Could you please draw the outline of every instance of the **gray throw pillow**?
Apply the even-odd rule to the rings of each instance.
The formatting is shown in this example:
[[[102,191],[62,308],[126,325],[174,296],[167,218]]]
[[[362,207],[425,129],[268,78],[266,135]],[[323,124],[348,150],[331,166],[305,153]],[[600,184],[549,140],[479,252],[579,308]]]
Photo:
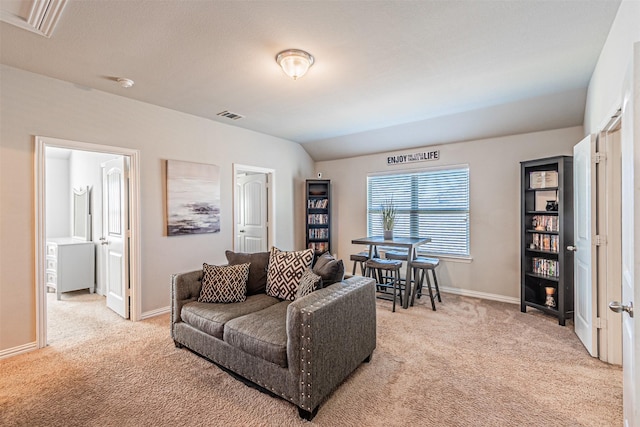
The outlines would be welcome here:
[[[267,268],[269,260],[269,252],[246,253],[234,252],[227,250],[225,253],[229,265],[235,265],[247,263],[250,263],[249,270],[249,277],[247,281],[247,295],[252,295],[265,292],[265,290],[267,279]]]
[[[266,293],[271,296],[285,300],[294,301],[302,275],[305,270],[310,268],[314,257],[314,251],[311,249],[300,251],[285,252],[273,247],[270,252],[267,278]]]
[[[329,285],[343,280],[345,271],[343,261],[335,259],[328,251],[319,256],[313,268],[314,273],[322,277],[322,287],[330,286]]]
[[[230,266],[217,266],[204,263],[203,268],[202,288],[197,302],[216,303],[231,303],[242,302],[246,300],[246,287],[249,270],[249,263]]]
[[[301,277],[297,292],[295,298],[296,300],[310,294],[314,291],[318,289],[322,288],[322,278],[314,273],[311,269],[306,269],[303,273]]]

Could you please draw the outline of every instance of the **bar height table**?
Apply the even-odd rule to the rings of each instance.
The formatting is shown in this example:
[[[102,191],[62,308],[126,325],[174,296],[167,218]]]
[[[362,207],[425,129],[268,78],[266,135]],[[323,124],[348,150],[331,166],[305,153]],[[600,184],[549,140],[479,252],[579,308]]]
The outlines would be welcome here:
[[[417,257],[417,248],[421,245],[430,242],[432,238],[426,237],[394,237],[391,239],[386,239],[382,236],[370,236],[351,240],[352,244],[369,245],[369,260],[378,252],[376,247],[381,246],[404,248],[408,250],[407,265],[407,269],[405,278],[407,286],[405,287],[406,291],[406,295],[403,301],[403,308],[407,308],[412,294],[416,292],[416,282],[414,279],[411,286],[411,261]]]

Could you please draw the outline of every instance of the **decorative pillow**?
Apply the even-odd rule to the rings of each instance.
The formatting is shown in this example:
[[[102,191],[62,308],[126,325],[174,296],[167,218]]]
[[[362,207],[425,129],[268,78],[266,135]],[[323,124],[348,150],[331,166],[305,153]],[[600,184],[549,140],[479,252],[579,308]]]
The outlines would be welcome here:
[[[328,251],[319,256],[313,268],[313,272],[322,277],[322,285],[325,287],[329,285],[343,280],[345,271],[343,261],[335,259]]]
[[[298,299],[307,295],[318,289],[322,288],[322,278],[314,273],[311,269],[306,269],[303,273],[301,277],[297,292],[294,299]]]
[[[246,300],[247,281],[249,273],[249,263],[230,266],[217,266],[204,263],[203,268],[202,288],[197,302],[218,303],[229,303],[242,302]]]
[[[293,301],[295,298],[301,276],[305,270],[311,267],[314,255],[314,251],[310,249],[294,252],[286,252],[273,247],[270,252],[267,275],[266,294],[282,299]]]
[[[267,268],[269,261],[269,252],[245,253],[238,253],[227,250],[225,253],[229,265],[235,265],[247,263],[250,263],[249,270],[249,276],[247,282],[247,295],[252,295],[265,292],[265,290],[267,279]]]

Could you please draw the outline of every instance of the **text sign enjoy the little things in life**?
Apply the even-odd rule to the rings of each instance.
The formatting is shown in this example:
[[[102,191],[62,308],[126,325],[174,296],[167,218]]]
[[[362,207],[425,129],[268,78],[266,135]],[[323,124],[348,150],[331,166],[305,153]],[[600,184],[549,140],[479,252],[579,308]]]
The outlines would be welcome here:
[[[406,163],[418,162],[427,161],[439,160],[439,150],[432,151],[428,151],[402,155],[390,156],[387,157],[387,165],[396,165]]]

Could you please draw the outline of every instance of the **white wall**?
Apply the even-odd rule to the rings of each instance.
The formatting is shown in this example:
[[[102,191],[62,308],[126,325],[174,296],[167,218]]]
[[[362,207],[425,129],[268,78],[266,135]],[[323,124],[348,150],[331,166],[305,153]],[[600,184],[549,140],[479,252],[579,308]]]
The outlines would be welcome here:
[[[333,244],[341,258],[348,260],[350,254],[364,249],[351,244],[351,239],[366,236],[366,177],[368,173],[397,171],[451,165],[468,164],[470,171],[470,241],[471,263],[444,259],[438,272],[441,286],[451,288],[458,292],[512,301],[518,300],[520,293],[520,161],[559,155],[572,154],[572,146],[581,139],[583,131],[582,126],[563,129],[475,141],[424,147],[406,151],[371,155],[333,161],[317,162],[315,172],[323,172],[323,178],[332,179],[333,214],[336,221],[332,224],[334,239]],[[440,150],[440,160],[397,166],[386,166],[387,155],[404,154],[435,149]]]
[[[47,158],[46,163],[46,180],[47,184],[46,205],[46,234],[48,238],[63,237],[67,237],[71,235],[71,213],[70,170],[69,172],[70,162],[68,158]]]
[[[622,190],[623,194],[622,213],[622,248],[623,270],[628,267],[622,278],[624,288],[633,288],[635,303],[640,299],[640,286],[637,281],[640,276],[640,195],[640,22],[640,0],[624,0],[621,4],[589,84],[584,124],[586,133],[598,133],[609,120],[612,113],[623,105],[623,96],[629,96],[626,110],[622,120]],[[624,381],[624,410],[625,420],[629,417],[635,417],[636,423],[640,418],[640,393],[638,387],[640,383],[640,334],[636,320],[634,348],[623,347]],[[635,353],[635,360],[625,357]],[[625,338],[624,347],[629,342]]]
[[[5,66],[0,66],[0,352],[35,342],[36,321],[34,262],[34,136],[37,135],[141,150],[141,208],[142,220],[141,241],[142,313],[169,307],[169,274],[200,268],[203,262],[216,263],[226,262],[223,250],[232,248],[233,207],[232,202],[232,163],[238,163],[275,169],[276,219],[276,244],[284,250],[304,248],[304,180],[313,176],[313,161],[298,144],[205,119],[41,76]],[[221,167],[222,232],[215,234],[167,237],[164,227],[164,204],[163,162],[168,159],[210,163]]]
[[[633,55],[634,43],[640,42],[640,1],[634,0],[625,0],[621,3],[589,84],[584,123],[585,133],[597,133],[608,121],[611,115],[622,106],[622,85],[630,70]]]

